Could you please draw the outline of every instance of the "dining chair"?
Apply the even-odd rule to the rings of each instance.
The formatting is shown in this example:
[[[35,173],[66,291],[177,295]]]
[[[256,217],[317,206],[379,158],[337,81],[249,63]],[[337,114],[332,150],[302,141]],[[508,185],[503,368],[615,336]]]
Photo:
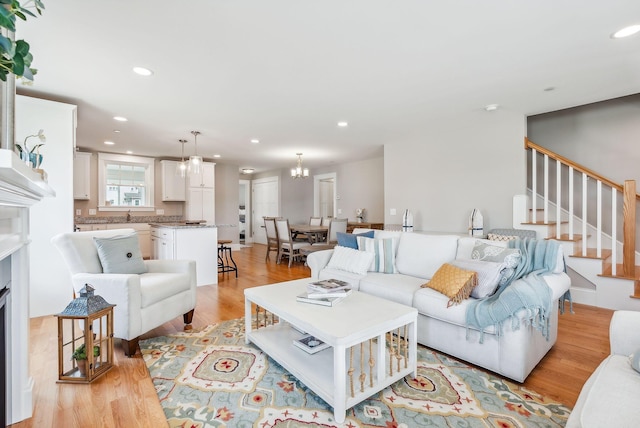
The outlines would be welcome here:
[[[339,219],[335,218],[330,222],[327,237],[327,244],[337,244],[337,234],[338,232],[342,233],[346,233],[347,227],[348,219],[344,218],[345,219]]]
[[[299,249],[310,244],[307,242],[295,242],[292,237],[288,219],[276,219],[275,221],[277,233],[278,233],[279,247],[277,262],[279,264],[283,256],[287,256],[289,259],[289,268],[294,259],[303,259],[304,256],[299,252]]]
[[[331,222],[332,218],[333,217],[322,217],[321,225],[324,226],[329,226]]]
[[[279,243],[278,234],[275,223],[276,217],[264,217],[265,230],[266,234],[267,242],[267,250],[265,260],[265,262],[270,259],[269,254],[272,250],[276,252],[276,260],[279,260]]]
[[[314,226],[318,226],[322,225],[322,217],[310,217],[309,225]]]

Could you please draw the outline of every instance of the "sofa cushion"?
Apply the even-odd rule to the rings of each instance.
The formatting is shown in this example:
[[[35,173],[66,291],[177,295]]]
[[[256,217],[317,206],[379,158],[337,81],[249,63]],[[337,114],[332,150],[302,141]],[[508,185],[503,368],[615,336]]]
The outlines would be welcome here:
[[[374,238],[374,232],[372,229],[371,231],[362,233],[354,234],[338,232],[336,233],[337,239],[337,245],[346,247],[354,249],[358,249],[357,237],[361,236],[370,238]]]
[[[481,242],[477,242],[474,247],[472,253],[472,259],[502,263],[503,267],[500,280],[498,285],[504,285],[512,276],[520,261],[521,255],[520,250],[516,249],[506,248],[500,247],[502,246],[491,245]]]
[[[478,277],[478,284],[471,292],[471,297],[478,298],[483,298],[492,295],[496,290],[501,277],[501,271],[503,270],[503,266],[501,263],[476,260],[471,260],[459,259],[451,262],[452,265],[463,269],[475,271]]]
[[[395,266],[395,257],[396,239],[392,238],[382,239],[376,239],[359,236],[357,236],[358,250],[373,253],[373,260],[368,270],[370,271],[390,274],[398,272]]]
[[[430,279],[442,265],[455,259],[457,247],[458,236],[448,235],[426,235],[415,233],[403,233],[399,241],[398,248],[396,254],[396,266],[399,273],[426,279]]]
[[[424,280],[419,278],[400,274],[389,275],[381,273],[371,272],[360,280],[360,286],[359,291],[365,292],[385,299],[409,306],[412,305],[414,293],[419,289]]]
[[[373,253],[365,252],[342,246],[335,246],[331,258],[326,267],[362,275],[366,274],[367,270],[371,264],[374,256]]]
[[[440,292],[450,298],[448,305],[458,304],[464,299],[468,298],[472,290],[477,284],[477,273],[474,271],[462,269],[451,264],[445,263],[437,270],[432,279],[421,286],[428,287]]]
[[[140,276],[141,307],[145,308],[182,292],[190,290],[190,277],[188,273],[145,273]]]
[[[105,238],[93,237],[102,267],[104,273],[129,274],[139,274],[147,272],[144,264],[141,252],[137,233],[128,234]]]

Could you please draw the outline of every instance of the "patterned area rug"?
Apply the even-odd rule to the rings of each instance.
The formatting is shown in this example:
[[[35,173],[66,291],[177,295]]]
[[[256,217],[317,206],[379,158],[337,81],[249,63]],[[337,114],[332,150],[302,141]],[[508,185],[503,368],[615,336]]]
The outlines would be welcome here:
[[[237,319],[206,327],[201,330],[143,340],[140,347],[170,427],[256,427],[260,428],[331,427],[374,427],[397,428],[432,427],[563,427],[571,410],[513,383],[507,382],[424,347],[418,346],[418,378],[407,377],[348,410],[345,423],[335,423],[331,407],[280,366],[254,346],[244,344],[244,319]]]

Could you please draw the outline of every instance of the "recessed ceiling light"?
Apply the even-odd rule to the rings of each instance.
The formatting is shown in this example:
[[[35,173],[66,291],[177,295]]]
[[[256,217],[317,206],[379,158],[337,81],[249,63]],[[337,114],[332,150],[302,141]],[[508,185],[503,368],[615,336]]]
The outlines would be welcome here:
[[[494,111],[498,109],[499,105],[497,104],[489,104],[484,107],[486,111]]]
[[[637,33],[640,32],[640,25],[632,25],[621,29],[614,33],[611,37],[614,38],[623,38],[628,37]]]
[[[255,170],[252,168],[244,168],[241,170],[243,174],[252,174]]]
[[[215,158],[219,158],[222,156],[219,154],[214,154],[213,157]]]
[[[117,121],[124,122],[128,121],[128,119],[124,117],[118,116],[114,116],[113,119]]]
[[[546,92],[550,92],[555,90],[557,88],[553,87],[546,87],[548,88],[544,88],[545,93]]]
[[[113,145],[116,144],[112,141],[104,141],[104,144],[107,145]]]
[[[338,127],[348,127],[348,122],[344,121],[340,121],[337,123]]]
[[[133,154],[133,151],[129,150],[127,150],[126,153],[129,154]]]
[[[149,69],[142,67],[133,67],[133,71],[137,74],[143,76],[149,76],[153,75],[153,71],[152,71]]]
[[[120,133],[121,131],[117,129],[116,129],[112,132],[116,133]]]
[[[257,144],[259,143],[259,140],[257,139],[251,139],[250,141],[252,142],[250,143]]]

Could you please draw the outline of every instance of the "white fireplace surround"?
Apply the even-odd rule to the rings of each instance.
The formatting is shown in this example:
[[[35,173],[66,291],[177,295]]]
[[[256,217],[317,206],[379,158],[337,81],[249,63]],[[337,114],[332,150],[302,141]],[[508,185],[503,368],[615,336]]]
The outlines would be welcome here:
[[[31,417],[33,410],[33,380],[29,371],[29,208],[45,197],[56,195],[53,189],[44,182],[39,174],[35,173],[21,161],[16,154],[9,150],[0,149],[0,261],[10,257],[10,291],[7,310],[8,319],[7,354],[7,392],[8,401],[6,411],[8,424],[13,424]]]

